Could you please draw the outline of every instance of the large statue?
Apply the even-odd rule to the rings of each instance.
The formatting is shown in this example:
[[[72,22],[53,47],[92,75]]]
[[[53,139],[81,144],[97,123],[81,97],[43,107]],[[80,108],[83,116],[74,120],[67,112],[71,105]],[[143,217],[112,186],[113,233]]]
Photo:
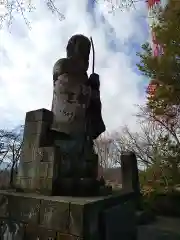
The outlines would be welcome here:
[[[70,38],[66,49],[67,53],[67,57],[59,60],[55,63],[53,70],[53,79],[54,89],[53,96],[52,111],[54,114],[54,118],[52,128],[55,133],[55,144],[60,147],[62,152],[67,158],[66,163],[68,166],[70,175],[66,176],[66,179],[74,181],[78,178],[87,183],[84,185],[93,185],[93,181],[97,181],[98,160],[93,148],[93,140],[98,137],[101,133],[105,131],[105,126],[101,114],[100,85],[99,76],[93,72],[88,79],[87,71],[89,66],[89,56],[91,47],[91,43],[89,39],[82,35],[75,35]]]
[[[67,52],[67,58],[64,58],[57,61],[54,66],[53,71],[54,90],[53,99],[52,110],[54,114],[54,119],[53,128],[58,131],[66,133],[74,136],[86,133],[86,134],[91,136],[94,139],[98,137],[101,133],[105,131],[105,127],[101,115],[101,105],[99,87],[100,87],[99,76],[96,74],[92,74],[88,80],[87,72],[89,65],[89,57],[91,45],[90,40],[86,37],[82,35],[76,35],[71,37],[66,48]]]

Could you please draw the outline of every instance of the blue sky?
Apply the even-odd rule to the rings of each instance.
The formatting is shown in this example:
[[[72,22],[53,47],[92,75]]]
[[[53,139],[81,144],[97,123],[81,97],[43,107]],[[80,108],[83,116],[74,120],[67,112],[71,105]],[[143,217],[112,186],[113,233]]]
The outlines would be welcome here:
[[[61,21],[48,10],[46,6],[39,3],[36,4],[36,11],[27,15],[31,23],[32,31],[27,29],[21,16],[17,15],[11,27],[11,34],[5,26],[0,32],[0,62],[1,66],[0,79],[1,84],[0,95],[0,110],[2,114],[0,121],[0,128],[11,127],[24,122],[25,114],[28,111],[40,108],[45,108],[50,109],[52,100],[52,69],[53,65],[57,59],[65,56],[65,49],[68,39],[72,34],[81,33],[93,37],[96,53],[96,64],[95,68],[96,72],[100,74],[101,80],[101,96],[103,107],[103,117],[108,130],[113,131],[126,124],[133,128],[136,126],[136,121],[132,116],[136,111],[135,104],[143,104],[145,101],[145,87],[148,83],[147,79],[141,75],[136,66],[138,60],[136,53],[144,42],[148,40],[147,9],[145,3],[136,3],[136,9],[124,10],[122,11],[118,10],[113,14],[108,13],[109,7],[104,0],[100,1],[98,5],[93,5],[92,1],[82,0],[62,0],[57,3],[60,10],[65,15],[65,20]]]
[[[135,38],[131,37],[132,38],[127,39],[127,41],[121,44],[118,43],[118,38],[116,37],[116,33],[113,28],[109,24],[105,17],[101,13],[101,21],[107,26],[107,30],[106,35],[108,40],[109,46],[114,52],[119,51],[124,51],[127,55],[131,55],[132,61],[132,70],[138,74],[138,75],[142,75],[137,66],[137,63],[139,63],[139,58],[136,54],[136,53],[141,51],[141,45],[139,41]],[[148,25],[146,20],[145,19],[145,12],[144,15],[136,17],[136,21],[138,21],[141,26],[144,36],[141,41],[141,43],[142,43],[146,42],[148,37],[149,31],[149,25]],[[97,1],[93,0],[89,0],[87,4],[87,11],[91,14],[93,23],[94,23],[95,25],[99,23],[96,20],[96,15]],[[145,91],[147,86],[150,80],[144,77],[144,81],[142,81],[138,84],[139,90],[139,94],[145,96]],[[129,47],[124,50],[123,49],[124,44],[128,46]]]

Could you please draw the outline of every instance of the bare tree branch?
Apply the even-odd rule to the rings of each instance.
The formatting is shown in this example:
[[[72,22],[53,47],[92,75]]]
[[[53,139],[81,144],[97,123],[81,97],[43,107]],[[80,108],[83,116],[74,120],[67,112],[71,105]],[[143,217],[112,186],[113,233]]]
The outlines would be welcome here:
[[[34,6],[31,0],[0,0],[0,10],[1,8],[0,15],[0,30],[6,23],[9,28],[11,24],[12,24],[16,14],[20,14],[22,17],[24,21],[24,22],[29,29],[31,29],[31,25],[28,19],[27,14],[35,10],[36,9],[35,6],[36,2],[34,0]],[[47,6],[50,11],[54,14],[56,14],[59,20],[64,20],[65,17],[61,12],[56,5],[54,0],[44,0],[44,2]]]
[[[0,130],[0,147],[1,145],[0,152],[0,169],[1,169],[0,173],[1,183],[4,181],[2,175],[5,178],[9,177],[9,183],[12,187],[13,183],[14,176],[15,170],[15,168],[17,168],[19,162],[21,149],[22,145],[22,132],[23,126],[19,126],[19,127],[10,131],[8,130]]]

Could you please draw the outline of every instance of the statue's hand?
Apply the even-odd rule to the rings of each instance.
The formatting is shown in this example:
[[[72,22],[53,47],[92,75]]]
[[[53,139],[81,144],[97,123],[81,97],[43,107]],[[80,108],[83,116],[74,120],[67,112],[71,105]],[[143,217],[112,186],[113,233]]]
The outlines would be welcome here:
[[[89,79],[89,83],[92,89],[99,90],[100,86],[100,84],[99,75],[95,73],[94,73],[90,75]]]

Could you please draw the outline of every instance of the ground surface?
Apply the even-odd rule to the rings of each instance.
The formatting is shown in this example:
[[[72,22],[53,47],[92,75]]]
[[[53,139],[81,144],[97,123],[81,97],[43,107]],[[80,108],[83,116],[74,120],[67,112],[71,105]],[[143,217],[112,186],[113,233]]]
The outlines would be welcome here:
[[[148,225],[138,227],[138,240],[180,240],[180,218],[174,218],[158,217],[156,222],[153,223]]]

